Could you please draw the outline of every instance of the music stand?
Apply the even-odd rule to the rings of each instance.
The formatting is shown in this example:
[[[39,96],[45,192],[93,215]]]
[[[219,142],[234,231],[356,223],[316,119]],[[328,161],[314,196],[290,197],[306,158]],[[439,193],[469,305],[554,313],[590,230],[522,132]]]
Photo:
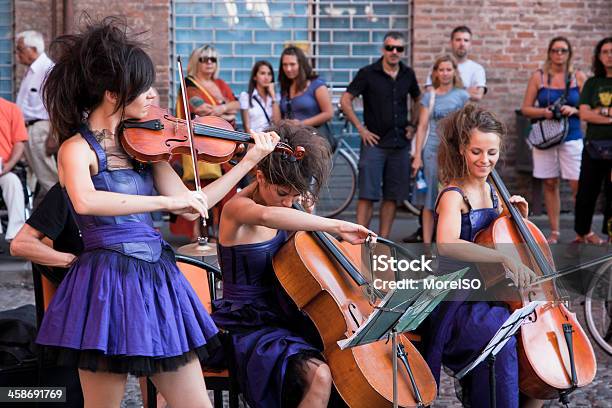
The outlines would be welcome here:
[[[469,373],[473,369],[481,363],[486,360],[489,367],[489,378],[490,406],[495,408],[496,404],[495,361],[496,356],[510,339],[518,331],[529,315],[531,315],[540,303],[538,302],[530,302],[528,305],[514,311],[498,330],[485,347],[479,356],[458,373],[455,377],[459,380]]]
[[[418,288],[394,289],[390,290],[381,302],[353,335],[347,339],[336,342],[342,350],[370,343],[391,337],[393,353],[393,407],[398,408],[397,371],[397,359],[400,358],[407,372],[419,406],[424,406],[423,401],[409,364],[405,350],[402,344],[397,342],[397,334],[405,332],[415,330],[422,322],[446,296],[450,292],[449,283],[461,279],[469,268],[465,268],[456,272],[441,276],[432,276],[426,279],[415,282]]]

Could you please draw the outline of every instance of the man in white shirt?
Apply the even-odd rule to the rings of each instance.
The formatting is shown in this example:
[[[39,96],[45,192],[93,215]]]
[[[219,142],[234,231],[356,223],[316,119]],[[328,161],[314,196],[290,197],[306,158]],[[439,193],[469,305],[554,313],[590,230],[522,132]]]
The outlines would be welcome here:
[[[28,67],[20,86],[16,102],[21,109],[23,113],[29,136],[25,151],[26,158],[39,183],[40,187],[35,203],[35,205],[58,180],[57,165],[54,157],[47,155],[46,148],[47,139],[50,135],[50,128],[49,117],[42,100],[42,87],[48,73],[54,64],[44,51],[44,42],[42,34],[36,31],[23,31],[16,36],[16,54],[18,61]]]
[[[467,58],[468,53],[471,46],[472,31],[466,26],[458,26],[451,33],[451,44],[452,53],[458,64],[458,70],[464,86],[470,95],[470,100],[476,102],[480,101],[486,92],[486,76],[484,68],[479,64]],[[431,79],[431,75],[429,75],[424,88],[428,91],[432,84]]]

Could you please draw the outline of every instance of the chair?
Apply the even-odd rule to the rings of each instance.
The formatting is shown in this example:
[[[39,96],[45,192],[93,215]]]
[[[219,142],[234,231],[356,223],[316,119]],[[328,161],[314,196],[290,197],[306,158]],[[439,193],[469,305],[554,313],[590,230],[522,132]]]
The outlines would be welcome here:
[[[47,354],[44,347],[41,347],[38,352],[37,367],[37,386],[62,386],[67,387],[66,393],[67,399],[65,406],[70,407],[78,407],[83,406],[84,402],[77,370],[72,368],[58,367],[51,361],[47,361]],[[37,327],[40,327],[44,314],[50,303],[62,278],[52,267],[32,263],[32,268],[36,310]]]
[[[180,255],[176,255],[177,265],[191,285],[206,309],[210,314],[212,311],[212,300],[216,299],[215,289],[217,280],[221,278],[221,271],[217,268],[207,263],[188,257]],[[228,391],[229,395],[229,404],[230,408],[239,408],[239,388],[237,382],[232,378],[228,369],[219,370],[203,367],[203,373],[206,383],[208,389],[213,391],[214,399],[214,408],[223,408],[223,391]],[[148,408],[157,408],[155,385],[148,379],[147,384]]]
[[[12,168],[11,172],[17,175],[20,180],[22,184],[24,196],[25,206],[24,204],[25,213],[24,215],[25,219],[29,218],[32,209],[33,199],[32,201],[33,194],[28,185],[27,180],[27,165],[23,162],[19,162]],[[6,232],[6,228],[8,221],[8,213],[6,203],[5,203],[1,193],[2,190],[0,188],[0,223],[2,223],[2,230]]]

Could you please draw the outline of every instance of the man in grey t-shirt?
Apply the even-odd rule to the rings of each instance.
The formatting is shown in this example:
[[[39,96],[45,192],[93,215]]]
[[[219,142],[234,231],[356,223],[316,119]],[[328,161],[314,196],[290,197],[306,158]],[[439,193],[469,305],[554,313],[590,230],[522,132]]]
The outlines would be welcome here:
[[[458,69],[464,86],[470,95],[470,100],[476,102],[480,101],[486,92],[486,77],[484,68],[479,64],[467,58],[468,52],[471,46],[471,40],[472,34],[470,29],[466,26],[459,26],[454,29],[451,34],[451,44],[452,53],[458,64]],[[428,91],[432,84],[431,79],[431,75],[429,75],[424,88]]]

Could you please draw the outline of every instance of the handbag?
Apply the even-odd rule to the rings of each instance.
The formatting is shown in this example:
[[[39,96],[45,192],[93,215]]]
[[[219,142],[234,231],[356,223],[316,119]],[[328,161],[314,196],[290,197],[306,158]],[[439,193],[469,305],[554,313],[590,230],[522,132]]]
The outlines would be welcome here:
[[[559,119],[545,119],[537,120],[533,123],[527,139],[528,143],[533,147],[542,150],[548,149],[562,143],[569,133],[569,119],[566,115]],[[564,93],[558,100],[553,103],[553,106],[561,106],[566,103],[571,77],[568,73]],[[548,80],[549,87],[548,90],[548,99],[550,94],[550,74]],[[550,107],[550,100],[548,100],[549,105]]]
[[[585,147],[589,155],[592,159],[599,160],[612,160],[612,140],[590,140],[586,142]]]

